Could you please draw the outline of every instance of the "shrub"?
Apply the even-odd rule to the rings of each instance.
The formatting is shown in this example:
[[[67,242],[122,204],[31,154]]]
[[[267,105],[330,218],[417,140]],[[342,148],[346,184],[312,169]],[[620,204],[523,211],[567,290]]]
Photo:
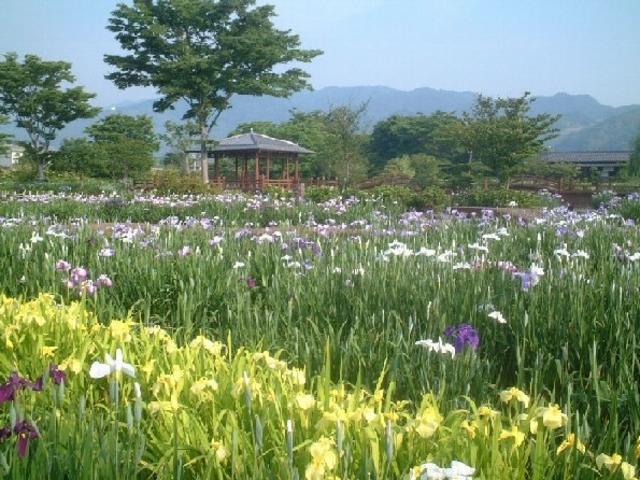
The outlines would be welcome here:
[[[366,196],[382,199],[384,203],[391,203],[406,207],[417,204],[416,203],[418,195],[410,188],[402,186],[381,185],[362,192]]]
[[[559,200],[549,195],[544,195],[521,191],[508,189],[501,187],[486,189],[477,188],[462,192],[459,204],[468,206],[489,207],[503,207],[516,206],[522,208],[535,208],[556,206],[559,204]]]
[[[211,185],[204,184],[200,176],[196,174],[186,174],[178,170],[172,169],[154,170],[151,175],[141,179],[141,183],[145,185],[145,189],[152,189],[159,193],[164,194],[172,193],[177,194],[204,193],[214,193],[219,190]]]
[[[325,202],[331,198],[335,198],[340,196],[340,192],[336,187],[328,186],[311,186],[305,188],[305,198],[315,203],[320,203]]]
[[[422,191],[420,195],[420,199],[425,207],[439,207],[449,205],[452,203],[451,197],[441,188],[437,186],[430,186],[432,187],[427,187]]]
[[[281,187],[273,186],[269,186],[264,189],[264,193],[268,195],[273,198],[281,198],[287,199],[293,197],[293,191]],[[306,196],[306,191],[305,194]]]

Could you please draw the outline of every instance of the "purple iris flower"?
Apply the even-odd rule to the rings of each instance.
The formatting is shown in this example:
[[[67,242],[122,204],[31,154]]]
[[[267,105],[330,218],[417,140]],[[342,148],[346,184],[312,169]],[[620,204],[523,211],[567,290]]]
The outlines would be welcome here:
[[[455,347],[456,353],[461,353],[465,348],[467,346],[475,351],[479,345],[480,340],[478,332],[476,331],[474,327],[468,324],[462,324],[455,326],[449,326],[444,330],[444,335],[453,339],[453,342]]]
[[[72,269],[70,273],[70,281],[75,285],[79,285],[84,282],[87,278],[88,277],[88,273],[86,269],[82,267],[77,267],[73,269]]]
[[[0,428],[0,443],[7,439],[11,436],[12,432],[12,430],[10,426],[7,426]]]
[[[256,279],[250,276],[246,278],[246,283],[248,288],[254,288],[257,286],[257,282]]]
[[[7,382],[0,386],[0,404],[9,401],[13,401],[15,398],[15,393],[21,389],[28,388],[33,388],[38,386],[32,383],[27,379],[22,377],[16,372],[12,372],[9,377]]]
[[[20,458],[24,458],[28,453],[28,449],[29,441],[35,439],[39,437],[39,433],[36,427],[31,423],[24,420],[16,423],[14,428],[14,432],[18,437],[17,446],[18,454]]]
[[[49,369],[49,376],[52,381],[55,385],[59,385],[66,380],[66,373],[58,368],[58,365],[54,364],[50,364]]]

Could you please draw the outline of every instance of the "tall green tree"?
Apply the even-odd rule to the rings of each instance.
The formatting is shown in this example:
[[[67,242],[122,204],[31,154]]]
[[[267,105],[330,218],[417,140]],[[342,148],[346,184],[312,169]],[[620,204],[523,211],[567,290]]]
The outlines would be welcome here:
[[[560,116],[547,114],[529,115],[531,104],[535,99],[530,96],[529,92],[525,92],[520,98],[495,98],[479,95],[471,112],[465,112],[460,122],[451,123],[445,130],[448,138],[459,143],[467,153],[468,163],[480,162],[490,169],[492,174],[504,180],[508,180],[514,168],[528,158],[541,152],[546,141],[556,137],[558,131],[553,126]]]
[[[159,147],[159,140],[154,130],[152,119],[146,115],[133,116],[120,114],[114,114],[106,117],[96,122],[85,130],[93,142],[100,147],[105,157],[105,161],[114,178],[118,176],[126,180],[131,176],[136,176],[149,170],[154,164],[153,154]]]
[[[45,61],[34,55],[25,55],[23,63],[19,62],[17,53],[4,54],[4,61],[0,62],[0,112],[10,116],[18,127],[24,129],[28,135],[27,154],[36,160],[38,165],[38,180],[44,180],[46,167],[50,159],[50,146],[58,131],[74,120],[93,117],[99,112],[99,108],[93,107],[88,103],[95,95],[84,91],[81,86],[62,88],[66,84],[74,84],[75,78],[71,72],[71,63],[59,61]]]
[[[289,31],[276,29],[271,19],[276,14],[272,5],[255,6],[256,0],[133,0],[131,5],[120,3],[112,13],[108,29],[115,33],[120,45],[130,55],[105,55],[105,62],[117,69],[106,76],[122,89],[132,86],[154,86],[162,97],[153,104],[156,111],[166,111],[182,99],[189,106],[184,118],[195,120],[200,132],[200,153],[203,181],[208,182],[208,167],[207,148],[210,132],[221,114],[230,107],[230,100],[234,94],[285,96],[309,86],[307,79],[309,75],[299,68],[280,69],[291,62],[309,62],[322,51],[300,49],[300,38]]]
[[[635,140],[634,150],[630,158],[629,167],[629,174],[632,176],[640,176],[640,132]]]
[[[366,103],[354,108],[343,106],[332,108],[327,115],[327,123],[329,132],[332,138],[332,151],[333,161],[330,166],[344,185],[349,185],[362,180],[366,178],[369,167],[368,159],[365,153],[365,147],[368,139],[361,129],[361,121],[367,107]]]
[[[115,172],[107,158],[105,150],[102,145],[91,141],[86,138],[69,138],[64,140],[57,152],[52,156],[51,169],[55,171],[72,173],[89,177],[100,178],[112,178]]]
[[[172,150],[164,159],[170,159],[171,163],[181,168],[185,174],[191,174],[191,167],[189,161],[188,151],[192,146],[194,142],[194,134],[197,134],[197,125],[193,122],[188,121],[181,123],[174,122],[169,120],[165,124],[165,133],[160,135],[160,139]]]
[[[401,157],[406,155],[423,154],[455,162],[460,160],[461,154],[459,145],[440,133],[442,129],[452,124],[459,122],[458,118],[452,113],[438,111],[431,115],[420,115],[410,116],[394,115],[377,123],[373,129],[368,147],[371,158],[373,170],[379,171],[385,167],[386,163],[392,159]]]

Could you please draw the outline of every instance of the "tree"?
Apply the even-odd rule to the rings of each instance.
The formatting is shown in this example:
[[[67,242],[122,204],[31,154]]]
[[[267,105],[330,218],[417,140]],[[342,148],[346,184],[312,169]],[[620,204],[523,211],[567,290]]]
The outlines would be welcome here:
[[[108,29],[115,33],[120,46],[131,55],[105,55],[105,62],[117,69],[106,76],[120,88],[135,86],[155,86],[162,97],[153,104],[156,111],[165,111],[181,100],[185,101],[188,108],[184,118],[194,120],[198,126],[200,137],[200,155],[203,181],[208,182],[207,146],[210,132],[221,114],[230,107],[230,99],[235,94],[285,96],[309,86],[306,73],[298,68],[290,68],[278,74],[276,68],[294,61],[309,62],[322,52],[318,50],[301,50],[299,37],[287,31],[277,30],[270,19],[276,14],[272,5],[255,6],[256,0],[133,0],[132,5],[119,4],[110,17]]]
[[[528,115],[532,103],[535,99],[531,98],[529,92],[525,92],[523,96],[516,98],[493,98],[479,95],[471,112],[465,112],[460,122],[453,123],[444,130],[448,138],[458,141],[467,153],[468,162],[479,161],[488,167],[491,173],[504,180],[509,178],[514,168],[526,159],[539,153],[543,148],[544,142],[557,136],[557,129],[553,128],[554,123],[559,119],[559,115],[542,114],[534,116]]]
[[[149,170],[154,164],[153,154],[159,147],[159,141],[154,129],[152,119],[146,115],[132,116],[120,114],[114,114],[106,117],[90,126],[85,130],[95,144],[100,145],[105,161],[114,179],[118,173],[122,171],[122,178],[127,180],[131,175],[135,176]]]
[[[403,177],[410,181],[412,185],[421,189],[431,186],[440,186],[445,183],[446,177],[443,171],[443,167],[447,167],[450,163],[440,161],[435,157],[423,154],[416,154],[412,155],[405,155],[392,159],[386,164],[382,174],[383,176],[396,178]]]
[[[327,117],[328,130],[332,137],[332,150],[333,161],[331,165],[332,169],[342,181],[345,186],[366,178],[369,165],[364,150],[367,138],[361,131],[360,122],[367,107],[366,103],[354,108],[344,106],[333,108],[328,112]]]
[[[635,141],[635,147],[633,152],[630,158],[629,165],[629,172],[631,176],[640,176],[640,132]]]
[[[88,93],[81,87],[62,88],[62,84],[71,84],[76,80],[71,71],[71,63],[59,61],[44,61],[34,55],[26,55],[22,64],[14,52],[4,55],[5,60],[0,63],[0,113],[6,114],[12,117],[18,127],[26,130],[29,140],[26,153],[37,160],[38,168],[38,180],[44,180],[46,166],[50,158],[50,144],[55,139],[57,132],[74,119],[94,117],[100,110],[91,106],[88,101],[96,96]]]
[[[431,115],[422,115],[408,116],[394,115],[377,123],[373,129],[368,147],[375,171],[382,169],[389,160],[407,155],[424,154],[454,162],[459,161],[461,156],[460,148],[456,142],[452,142],[446,137],[440,136],[440,131],[446,126],[460,121],[453,113],[438,111]]]
[[[106,152],[102,145],[91,141],[86,138],[75,138],[73,139],[65,139],[59,150],[52,156],[51,168],[56,171],[74,173],[90,177],[103,178],[109,178],[113,176],[114,172],[106,157]]]
[[[354,108],[347,106],[332,107],[328,112],[318,111],[306,112],[292,111],[289,121],[278,124],[264,121],[240,124],[231,134],[245,133],[252,131],[295,142],[315,152],[300,165],[303,176],[328,177],[339,177],[343,183],[352,183],[365,177],[368,169],[368,161],[365,150],[368,136],[361,131],[360,121],[366,109],[366,104]]]
[[[8,150],[8,143],[12,136],[6,133],[0,132],[0,154],[5,154]],[[8,117],[4,115],[0,114],[0,126],[8,123]]]
[[[194,134],[197,134],[197,125],[193,122],[178,123],[169,120],[165,124],[165,133],[160,135],[160,139],[171,148],[171,152],[165,156],[165,164],[174,164],[180,167],[185,174],[189,174],[191,170],[187,151],[192,147]]]

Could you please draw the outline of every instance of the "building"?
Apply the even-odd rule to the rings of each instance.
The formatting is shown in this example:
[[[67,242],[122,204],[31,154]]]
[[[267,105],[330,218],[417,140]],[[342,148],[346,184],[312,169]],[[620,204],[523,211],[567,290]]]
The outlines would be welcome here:
[[[19,164],[19,159],[23,156],[24,152],[24,148],[22,146],[15,144],[9,144],[5,152],[0,152],[0,168],[11,168]]]
[[[563,162],[573,164],[579,167],[583,175],[590,176],[594,170],[598,172],[599,176],[603,178],[609,178],[614,176],[624,167],[629,163],[632,151],[576,151],[558,152],[553,151],[540,153],[539,160],[551,163],[559,163]]]

